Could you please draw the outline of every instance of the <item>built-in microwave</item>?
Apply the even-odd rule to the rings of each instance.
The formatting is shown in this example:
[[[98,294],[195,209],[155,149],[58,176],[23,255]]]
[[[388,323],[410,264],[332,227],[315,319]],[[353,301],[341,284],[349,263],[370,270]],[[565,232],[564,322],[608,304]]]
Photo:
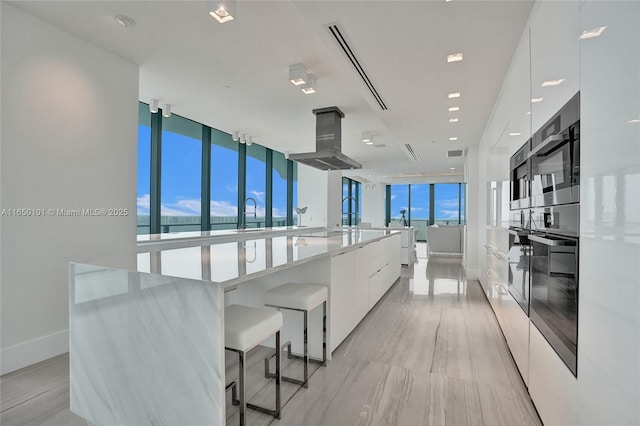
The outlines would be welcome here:
[[[539,207],[580,202],[580,142],[580,96],[579,91],[570,101],[561,108],[532,138],[531,149],[528,154],[531,170],[531,207]]]
[[[510,158],[510,209],[513,210],[528,208],[530,205],[530,168],[528,159],[530,152],[531,140],[529,140]]]

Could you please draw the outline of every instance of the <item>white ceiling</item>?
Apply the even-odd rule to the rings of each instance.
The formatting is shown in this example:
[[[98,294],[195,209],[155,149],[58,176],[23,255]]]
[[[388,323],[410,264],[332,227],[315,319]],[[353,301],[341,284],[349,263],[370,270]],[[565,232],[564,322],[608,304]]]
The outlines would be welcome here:
[[[256,142],[280,151],[307,152],[315,149],[315,119],[311,109],[336,105],[344,112],[342,152],[362,163],[363,168],[345,174],[388,183],[462,180],[464,158],[447,158],[447,150],[464,149],[479,141],[531,9],[532,1],[240,1],[237,7],[237,20],[220,25],[208,15],[206,1],[38,1],[12,2],[16,6],[140,66],[140,100],[147,102],[153,97],[172,105],[173,112],[230,133],[235,130],[252,135]],[[337,23],[389,109],[382,111],[326,28],[328,23]],[[307,96],[288,82],[288,65],[302,62],[318,79],[318,93]],[[362,130],[375,132],[375,144],[386,144],[385,149],[366,146],[360,140]],[[136,26],[125,29],[115,23],[114,15],[124,14],[136,20]],[[402,147],[409,142],[419,156],[419,162],[410,161]],[[446,63],[446,55],[463,51],[463,62]],[[463,94],[457,102],[447,99],[447,93],[457,91]],[[460,113],[448,113],[448,106],[460,105]],[[459,117],[459,123],[447,122],[453,116]]]

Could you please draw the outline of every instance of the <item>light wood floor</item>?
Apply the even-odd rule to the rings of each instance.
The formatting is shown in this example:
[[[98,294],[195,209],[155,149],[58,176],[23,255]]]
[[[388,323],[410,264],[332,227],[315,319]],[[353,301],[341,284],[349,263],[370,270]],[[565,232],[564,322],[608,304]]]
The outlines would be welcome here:
[[[540,421],[508,350],[495,318],[478,282],[466,280],[460,258],[435,256],[426,260],[421,249],[418,263],[403,270],[402,277],[335,352],[328,367],[316,367],[307,390],[285,382],[282,386],[284,407],[281,421],[248,409],[248,425],[324,425],[328,426],[355,425],[541,425]],[[68,353],[1,377],[1,422],[2,426],[19,425],[86,425],[84,421],[69,411]],[[251,402],[269,406],[273,405],[273,382],[262,377],[263,358],[269,351],[264,347],[251,352],[248,363],[248,397]],[[288,361],[283,356],[284,374],[299,377],[302,373],[299,361]],[[227,424],[238,425],[237,410],[227,397]],[[235,380],[237,365],[232,354],[228,353],[227,380]]]

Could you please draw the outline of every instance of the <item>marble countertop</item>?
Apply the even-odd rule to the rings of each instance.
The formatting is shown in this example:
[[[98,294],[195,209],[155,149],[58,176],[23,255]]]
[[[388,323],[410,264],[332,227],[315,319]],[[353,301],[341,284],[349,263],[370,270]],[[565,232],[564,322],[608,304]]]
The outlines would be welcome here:
[[[308,227],[287,226],[283,227],[256,228],[236,229],[229,229],[205,231],[173,232],[169,233],[137,235],[138,252],[148,251],[150,246],[166,246],[170,245],[175,248],[199,245],[204,239],[213,242],[226,242],[253,239],[264,236],[285,235],[294,233],[317,231],[324,230],[324,227]]]
[[[222,284],[226,290],[240,283],[306,262],[356,249],[366,244],[383,239],[395,234],[399,234],[399,230],[387,230],[338,228],[331,230],[316,231],[306,228],[299,228],[296,233],[284,235],[273,235],[226,242],[201,239],[200,244],[187,247],[164,247],[160,245],[139,248],[137,263],[138,272],[147,272],[169,276],[209,281]]]

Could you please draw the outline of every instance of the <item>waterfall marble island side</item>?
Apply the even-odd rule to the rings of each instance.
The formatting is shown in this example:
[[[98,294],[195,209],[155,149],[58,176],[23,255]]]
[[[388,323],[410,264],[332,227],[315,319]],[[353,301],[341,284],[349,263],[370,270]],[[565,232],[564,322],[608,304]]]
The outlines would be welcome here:
[[[210,239],[190,240],[187,245],[157,244],[138,251],[138,271],[125,271],[91,265],[70,264],[70,332],[71,410],[94,424],[224,424],[224,306],[235,303],[262,307],[265,291],[285,282],[314,283],[324,284],[329,288],[327,336],[330,354],[353,329],[400,275],[400,233],[392,230],[338,229],[332,230],[296,230],[294,234],[245,237],[238,241],[212,243]],[[284,311],[283,341],[292,340],[294,353],[302,353],[302,320],[297,312]],[[321,357],[322,310],[312,311],[309,329],[309,350],[312,357]]]

